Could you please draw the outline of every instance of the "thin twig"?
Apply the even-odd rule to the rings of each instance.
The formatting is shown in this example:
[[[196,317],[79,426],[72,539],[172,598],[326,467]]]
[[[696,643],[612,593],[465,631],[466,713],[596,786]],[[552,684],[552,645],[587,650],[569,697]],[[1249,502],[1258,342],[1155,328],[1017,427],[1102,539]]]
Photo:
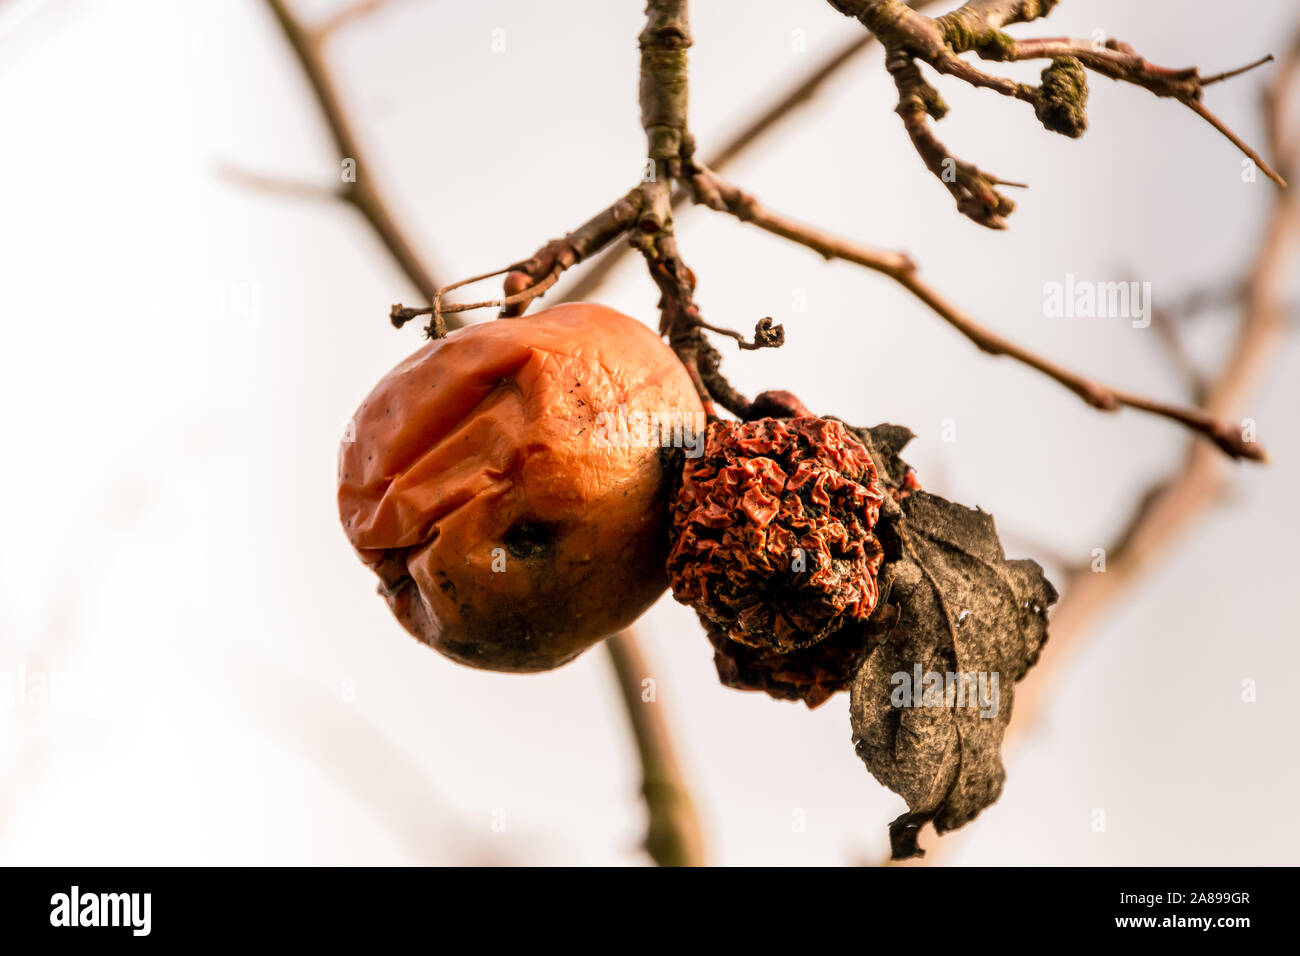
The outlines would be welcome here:
[[[826,258],[851,262],[894,279],[987,354],[1007,356],[1035,369],[1069,389],[1094,408],[1111,412],[1126,406],[1166,418],[1212,440],[1222,451],[1235,458],[1267,460],[1262,444],[1246,438],[1239,427],[1220,420],[1205,410],[1180,406],[1102,384],[1047,359],[983,326],[924,281],[914,263],[904,254],[879,250],[851,242],[773,212],[753,197],[721,179],[708,169],[696,168],[694,179],[700,201],[774,234],[810,248]]]
[[[1111,39],[1102,44],[1066,38],[1016,39],[1001,31],[1007,25],[1035,20],[1050,13],[1058,0],[971,0],[958,9],[937,18],[925,16],[897,0],[827,0],[835,9],[860,21],[886,48],[886,65],[899,91],[898,114],[924,163],[954,195],[960,212],[984,226],[1001,230],[1015,205],[995,188],[999,181],[951,155],[929,128],[930,119],[941,119],[948,111],[937,90],[922,78],[917,63],[923,61],[939,73],[1031,104],[1044,128],[1076,138],[1086,130],[1087,70],[1147,89],[1157,96],[1174,98],[1214,127],[1281,188],[1286,186],[1285,178],[1201,101],[1204,87],[1237,76],[1272,60],[1266,56],[1242,67],[1202,78],[1196,68],[1172,69],[1150,63],[1127,44]],[[1052,60],[1039,87],[984,72],[960,57],[969,51],[988,61]]]

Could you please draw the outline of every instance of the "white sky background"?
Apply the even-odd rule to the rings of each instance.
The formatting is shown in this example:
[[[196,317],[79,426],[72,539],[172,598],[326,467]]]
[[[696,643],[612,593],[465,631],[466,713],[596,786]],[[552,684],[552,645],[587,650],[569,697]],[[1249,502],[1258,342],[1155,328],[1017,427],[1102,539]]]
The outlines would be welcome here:
[[[76,685],[49,704],[4,700],[0,712],[0,863],[637,863],[643,821],[631,740],[602,653],[542,677],[497,675],[460,668],[410,640],[390,616],[334,518],[335,453],[343,424],[374,381],[421,340],[387,326],[388,304],[416,298],[357,217],[338,205],[252,193],[219,177],[220,164],[331,185],[338,161],[295,60],[260,2],[9,0],[0,4],[0,398],[6,411],[0,488],[6,546],[0,553],[0,673],[55,675]],[[946,859],[964,863],[1297,863],[1295,674],[1300,663],[1294,602],[1300,350],[1289,340],[1250,409],[1277,464],[1234,469],[1228,502],[1101,624],[1051,697],[1051,710],[1028,746],[1009,756],[1007,790]],[[1094,77],[1089,133],[1079,142],[1045,133],[1024,105],[942,82],[952,113],[937,132],[962,158],[1031,187],[1001,235],[965,221],[907,144],[878,54],[859,60],[729,172],[775,208],[871,243],[909,250],[939,287],[995,328],[1105,380],[1174,398],[1181,387],[1154,334],[1120,320],[1044,319],[1042,286],[1065,277],[1150,280],[1157,300],[1238,271],[1250,256],[1273,186],[1243,183],[1233,147],[1177,104]],[[742,390],[789,387],[814,407],[862,424],[896,420],[920,435],[907,454],[929,490],[992,511],[1014,554],[1033,556],[1036,541],[1079,558],[1112,539],[1141,491],[1179,458],[1186,438],[1172,425],[1132,412],[1104,417],[1038,374],[984,356],[886,280],[814,256],[721,216],[693,210],[679,224],[681,250],[700,279],[699,302],[711,321],[747,330],[764,314],[787,324],[782,351],[727,355],[726,370]],[[348,104],[408,227],[447,281],[508,263],[580,223],[636,181],[643,147],[635,103],[641,0],[406,2],[347,28],[330,49]],[[664,598],[644,622],[648,653],[719,863],[836,864],[880,857],[901,800],[875,783],[853,754],[844,695],[815,711],[721,688],[693,614]],[[819,0],[696,0],[691,116],[703,152],[855,29]],[[1161,63],[1219,71],[1283,46],[1294,4],[1071,0],[1029,33],[1087,35],[1100,26]],[[1212,89],[1207,101],[1252,142],[1263,143],[1255,104],[1268,69]],[[632,262],[602,299],[653,322],[653,287]],[[1195,325],[1195,353],[1216,356],[1232,326],[1216,317]],[[1242,679],[1258,681],[1258,703],[1241,703]],[[957,442],[939,440],[945,418],[956,421]],[[1107,831],[1092,831],[1093,809],[1106,810]]]

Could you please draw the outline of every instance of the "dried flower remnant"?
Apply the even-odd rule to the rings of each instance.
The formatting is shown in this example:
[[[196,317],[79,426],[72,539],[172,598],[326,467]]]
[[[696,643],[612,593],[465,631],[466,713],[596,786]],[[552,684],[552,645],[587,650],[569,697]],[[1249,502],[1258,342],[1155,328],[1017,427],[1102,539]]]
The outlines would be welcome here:
[[[702,611],[698,614],[714,649],[714,661],[721,684],[738,690],[759,691],[779,700],[802,701],[810,708],[816,708],[839,691],[849,689],[859,654],[888,632],[896,617],[896,610],[883,602],[888,595],[879,594],[868,621],[852,620],[816,644],[792,649],[750,645],[733,640],[726,627],[714,622]],[[913,437],[907,428],[885,424],[872,429],[854,429],[832,418],[866,449],[880,487],[892,499],[879,502],[887,512],[921,486],[914,472],[895,452]],[[787,391],[775,390],[758,394],[750,405],[752,418],[798,419],[815,417],[797,397]]]
[[[742,645],[782,652],[813,646],[851,620],[862,621],[874,610],[878,594],[874,577],[884,553],[872,533],[883,497],[874,466],[866,450],[839,421],[811,417],[784,420],[766,418],[744,423],[716,422],[710,426],[703,457],[686,463],[672,510],[672,549],[667,564],[675,598],[695,608],[702,618]]]

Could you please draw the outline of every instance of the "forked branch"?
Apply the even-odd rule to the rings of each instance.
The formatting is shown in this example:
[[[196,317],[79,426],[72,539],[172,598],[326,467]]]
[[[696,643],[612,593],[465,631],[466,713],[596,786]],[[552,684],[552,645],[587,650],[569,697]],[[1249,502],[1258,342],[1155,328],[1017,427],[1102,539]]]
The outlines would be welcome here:
[[[1112,412],[1126,406],[1173,421],[1213,441],[1223,452],[1235,458],[1266,460],[1265,448],[1242,430],[1199,409],[1181,406],[1094,381],[994,332],[957,307],[921,277],[915,263],[902,253],[872,249],[776,214],[696,160],[687,118],[686,52],[691,42],[685,0],[649,0],[646,29],[642,32],[641,107],[651,177],[570,235],[547,243],[527,261],[510,267],[503,298],[453,308],[500,306],[504,316],[519,315],[565,271],[626,233],[630,246],[640,251],[660,292],[660,329],[686,366],[710,414],[715,414],[714,401],[740,418],[746,415],[749,403],[719,372],[720,355],[703,334],[708,330],[735,339],[742,348],[774,347],[784,341],[781,327],[757,328],[752,343],[738,332],[705,322],[694,302],[695,276],[679,255],[673,222],[673,184],[678,181],[697,203],[729,214],[831,258],[847,260],[892,278],[986,353],[1009,356],[1065,386],[1094,408]],[[994,187],[1008,184],[959,163],[952,187],[962,194],[958,202],[972,215],[1001,216],[1010,211]],[[944,34],[933,21],[904,4],[891,1],[900,13],[896,20],[881,19],[883,7],[871,7],[881,41],[909,23],[922,48],[938,50]],[[1030,2],[996,3],[969,4],[950,15],[969,25],[1042,15],[1044,6]],[[928,115],[939,110],[941,103],[921,77],[911,56],[899,61],[897,50],[890,50],[901,89],[916,87],[917,110]],[[944,162],[942,146],[936,142],[922,149],[940,167]],[[429,310],[394,310],[395,323]],[[438,334],[439,318],[436,310],[429,334]],[[924,140],[929,128],[921,125],[915,135]]]
[[[1203,78],[1195,67],[1171,69],[1151,63],[1127,44],[1111,38],[1101,42],[1063,38],[1016,39],[1003,32],[1003,27],[1047,16],[1060,0],[973,0],[945,15],[932,19],[898,0],[827,0],[835,10],[860,21],[886,48],[886,65],[900,94],[897,110],[922,161],[953,195],[960,212],[981,225],[1001,230],[1015,205],[997,187],[1013,185],[953,156],[934,135],[929,124],[944,117],[948,109],[938,91],[923,78],[918,65],[923,62],[937,72],[1030,104],[1044,128],[1072,137],[1082,136],[1087,126],[1087,71],[1144,88],[1155,95],[1176,99],[1212,125],[1280,187],[1287,186],[1282,176],[1203,103],[1203,89],[1271,61],[1271,55],[1241,67]],[[968,52],[988,61],[1050,60],[1037,87],[985,72],[961,57]]]

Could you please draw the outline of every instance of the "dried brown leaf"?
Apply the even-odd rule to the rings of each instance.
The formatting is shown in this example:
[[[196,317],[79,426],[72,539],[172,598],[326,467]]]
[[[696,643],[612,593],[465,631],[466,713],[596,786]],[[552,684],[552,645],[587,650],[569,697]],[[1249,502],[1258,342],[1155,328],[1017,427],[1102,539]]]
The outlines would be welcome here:
[[[964,825],[999,797],[1005,775],[999,750],[1012,709],[1013,687],[1034,663],[1047,636],[1047,609],[1058,596],[1035,561],[1006,561],[991,515],[918,490],[882,509],[880,532],[887,554],[879,579],[885,605],[897,610],[895,625],[859,662],[851,685],[851,717],[856,750],[875,778],[905,798],[909,811],[891,823],[891,844],[896,860],[922,854],[916,836],[927,821],[941,833]],[[865,432],[882,475],[901,476],[905,468],[896,453],[911,435],[890,425]]]

